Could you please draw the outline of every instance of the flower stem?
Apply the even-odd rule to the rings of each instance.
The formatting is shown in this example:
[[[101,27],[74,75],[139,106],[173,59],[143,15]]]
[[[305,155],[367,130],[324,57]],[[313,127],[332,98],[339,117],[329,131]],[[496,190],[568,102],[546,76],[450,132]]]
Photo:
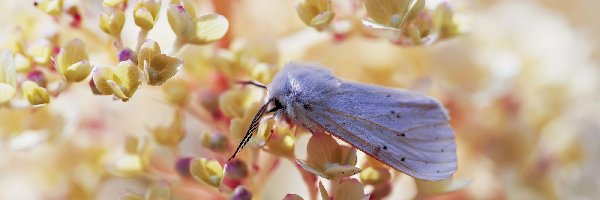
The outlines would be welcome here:
[[[142,45],[145,41],[147,37],[149,30],[145,29],[141,29],[138,37],[138,42],[136,47],[136,51],[139,51]]]
[[[115,42],[114,41],[115,46],[118,50],[122,50],[123,48],[123,43],[122,38],[120,34],[118,34],[114,36]]]

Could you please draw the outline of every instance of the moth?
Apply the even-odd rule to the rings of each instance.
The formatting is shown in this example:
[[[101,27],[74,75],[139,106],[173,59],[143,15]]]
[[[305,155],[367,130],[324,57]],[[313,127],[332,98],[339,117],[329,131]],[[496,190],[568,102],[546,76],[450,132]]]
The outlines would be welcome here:
[[[331,71],[316,65],[287,63],[281,71],[276,74],[271,84],[267,86],[252,82],[248,82],[268,90],[268,101],[259,110],[255,116],[245,136],[230,159],[230,161],[249,140],[252,134],[257,128],[262,116],[272,112],[276,120],[284,120],[305,128],[314,133],[328,133],[352,145],[372,157],[393,168],[418,179],[435,181],[451,177],[457,169],[456,147],[453,130],[449,124],[449,117],[444,107],[436,100],[418,93],[402,89],[390,88],[342,80],[332,75]]]

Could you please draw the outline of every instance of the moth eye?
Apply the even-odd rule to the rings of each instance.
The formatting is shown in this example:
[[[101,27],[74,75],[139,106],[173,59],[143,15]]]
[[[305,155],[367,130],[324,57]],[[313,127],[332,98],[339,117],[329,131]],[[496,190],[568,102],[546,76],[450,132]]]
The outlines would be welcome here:
[[[275,108],[283,108],[283,106],[279,100],[275,99],[274,102]]]

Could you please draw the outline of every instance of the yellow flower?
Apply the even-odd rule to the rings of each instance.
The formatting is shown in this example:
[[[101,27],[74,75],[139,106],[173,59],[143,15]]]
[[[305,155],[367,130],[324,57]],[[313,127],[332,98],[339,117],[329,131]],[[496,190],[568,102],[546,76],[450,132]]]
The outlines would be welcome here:
[[[412,21],[425,6],[425,0],[365,0],[364,3],[367,12],[371,18],[376,22],[382,25],[395,28],[401,28],[407,22]]]
[[[21,84],[23,96],[25,96],[31,105],[36,105],[47,104],[49,101],[49,96],[47,90],[37,85],[35,82],[27,80],[22,83]]]
[[[188,1],[181,0],[180,2],[176,1],[172,1],[168,8],[167,13],[169,23],[172,29],[177,36],[179,42],[194,44],[206,44],[211,43],[220,39],[226,34],[229,26],[228,20],[224,17],[218,14],[209,14],[203,15],[197,18],[192,4]]]
[[[266,145],[267,149],[266,150],[277,155],[286,157],[291,158],[295,158],[294,154],[295,138],[294,133],[290,130],[290,126],[280,123],[276,123]]]
[[[89,74],[91,70],[91,66],[88,61],[88,56],[85,49],[84,43],[80,39],[75,39],[68,42],[61,50],[57,57],[56,65],[57,69],[65,80],[71,82],[78,82],[84,80]]]
[[[358,180],[354,179],[343,179],[339,184],[335,191],[333,191],[333,198],[330,197],[328,193],[325,189],[321,182],[319,182],[319,191],[320,189],[322,199],[345,200],[365,200],[369,199],[369,195],[365,195],[364,191],[363,186]]]
[[[182,141],[185,136],[185,130],[183,122],[183,113],[179,112],[175,112],[174,115],[173,120],[170,126],[164,127],[157,127],[152,130],[152,133],[156,142],[159,144],[167,146],[176,146]]]
[[[149,166],[150,160],[152,154],[152,150],[150,145],[147,139],[138,139],[138,138],[130,136],[126,138],[125,147],[125,154],[118,158],[114,164],[108,171],[119,176],[134,176],[139,174],[145,170]]]
[[[449,3],[442,3],[437,6],[433,12],[432,21],[433,26],[439,33],[439,37],[446,38],[455,36],[459,34],[459,29],[458,25],[454,21],[453,14],[452,10],[448,4]]]
[[[155,41],[151,40],[146,40],[141,47],[138,56],[138,67],[144,70],[149,85],[157,86],[161,85],[178,72],[183,64],[182,60],[176,57],[172,57],[161,53],[160,46]]]
[[[200,182],[208,184],[215,187],[219,187],[220,184],[223,177],[223,170],[219,162],[215,160],[210,160],[203,158],[198,158],[192,160],[190,164],[190,172],[192,176],[196,180]]]
[[[63,4],[63,0],[36,0],[34,4],[34,5],[43,11],[50,15],[55,16],[59,15],[62,11]]]
[[[189,92],[190,88],[188,87],[188,83],[185,81],[180,79],[176,79],[169,82],[164,85],[163,90],[163,94],[164,94],[167,101],[173,104],[180,106],[184,106],[188,103],[189,99]]]
[[[143,29],[148,30],[152,29],[158,18],[159,13],[160,9],[160,2],[158,2],[154,0],[140,0],[136,5],[133,11],[135,24]]]
[[[120,36],[125,20],[125,15],[123,11],[119,9],[113,9],[106,13],[102,13],[99,18],[99,24],[102,30],[106,33],[110,35],[116,36]]]
[[[115,7],[119,5],[121,5],[125,3],[125,0],[103,0],[103,5],[109,7]]]
[[[219,107],[226,117],[244,117],[246,112],[250,112],[252,116],[257,113],[253,113],[249,110],[263,95],[263,91],[253,88],[243,88],[245,89],[238,88],[230,89],[219,96]],[[260,106],[256,107],[255,105],[256,112]]]
[[[305,1],[297,5],[296,8],[297,13],[303,22],[307,25],[316,28],[317,30],[321,30],[328,26],[332,21],[334,19],[335,15],[332,10],[331,0],[305,0]]]
[[[361,173],[360,174],[360,178],[361,182],[371,185],[377,185],[386,182],[390,180],[391,176],[389,169],[382,167],[368,167],[364,169],[363,169]]]
[[[14,96],[16,92],[16,71],[13,54],[8,51],[4,51],[0,56],[0,104],[6,103],[11,100]]]
[[[113,95],[118,98],[125,102],[129,100],[137,90],[140,86],[139,73],[138,68],[129,60],[120,62],[117,66],[113,68],[107,67],[96,67],[93,74],[93,81],[97,91],[104,95]]]
[[[361,172],[361,169],[354,166],[356,163],[357,158],[356,153],[356,149],[346,146],[342,146],[337,143],[334,138],[328,134],[320,133],[313,133],[312,137],[309,140],[307,148],[307,160],[303,160],[297,159],[297,163],[306,170],[314,174],[330,180],[339,177],[349,176],[357,174]]]
[[[41,39],[29,45],[27,49],[27,53],[32,59],[35,63],[42,65],[46,65],[50,62],[52,54],[52,46],[50,42],[46,39]]]

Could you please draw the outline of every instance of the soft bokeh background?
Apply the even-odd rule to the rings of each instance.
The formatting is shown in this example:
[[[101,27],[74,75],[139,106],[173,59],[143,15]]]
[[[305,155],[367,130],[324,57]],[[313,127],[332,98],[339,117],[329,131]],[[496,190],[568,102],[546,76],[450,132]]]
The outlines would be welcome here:
[[[460,199],[593,199],[600,197],[600,176],[597,171],[600,163],[600,75],[600,21],[600,1],[520,0],[466,0],[446,1],[452,6],[463,33],[459,36],[426,46],[398,46],[384,39],[354,35],[341,39],[305,26],[293,9],[299,0],[248,0],[212,1],[196,0],[199,13],[218,12],[230,20],[229,34],[214,46],[186,46],[179,54],[185,61],[185,69],[176,76],[193,77],[194,101],[211,95],[201,88],[210,88],[216,81],[211,75],[214,67],[207,60],[217,49],[235,41],[249,41],[248,52],[262,51],[271,56],[276,51],[278,67],[290,61],[313,62],[331,68],[335,74],[345,79],[393,87],[411,88],[438,98],[449,110],[456,133],[460,167],[453,180],[469,184],[437,198]],[[103,176],[122,148],[126,136],[148,135],[148,127],[169,124],[174,108],[164,103],[160,87],[142,87],[129,102],[124,103],[105,96],[94,96],[85,82],[74,85],[44,108],[17,110],[0,107],[0,199],[61,199],[70,198],[115,199],[127,190],[142,193],[150,184],[142,179]],[[111,39],[97,26],[98,14],[102,9],[101,0],[65,1],[82,6],[84,30],[73,30],[64,22],[56,24],[53,19],[34,7],[32,1],[1,1],[0,40],[19,33],[30,41],[58,31],[63,42],[78,37],[88,44],[91,64],[100,65],[115,64],[116,50],[110,50]],[[287,160],[281,160],[277,169],[266,182],[261,199],[280,199],[290,192],[307,198],[308,192],[297,169]],[[206,131],[206,123],[188,115],[185,119],[186,137],[179,147],[179,156],[202,157],[206,151],[200,147],[200,136]],[[390,199],[408,199],[437,189],[421,186],[409,177],[401,176],[394,183]],[[169,27],[163,5],[160,18],[149,36],[166,49],[173,44],[175,36]],[[168,149],[156,147],[153,157],[158,166],[171,167],[176,159]],[[128,17],[123,33],[125,45],[134,46],[137,41],[137,28]],[[303,157],[308,136],[302,136],[297,143],[295,151]],[[431,0],[427,3],[434,5],[440,2]]]

